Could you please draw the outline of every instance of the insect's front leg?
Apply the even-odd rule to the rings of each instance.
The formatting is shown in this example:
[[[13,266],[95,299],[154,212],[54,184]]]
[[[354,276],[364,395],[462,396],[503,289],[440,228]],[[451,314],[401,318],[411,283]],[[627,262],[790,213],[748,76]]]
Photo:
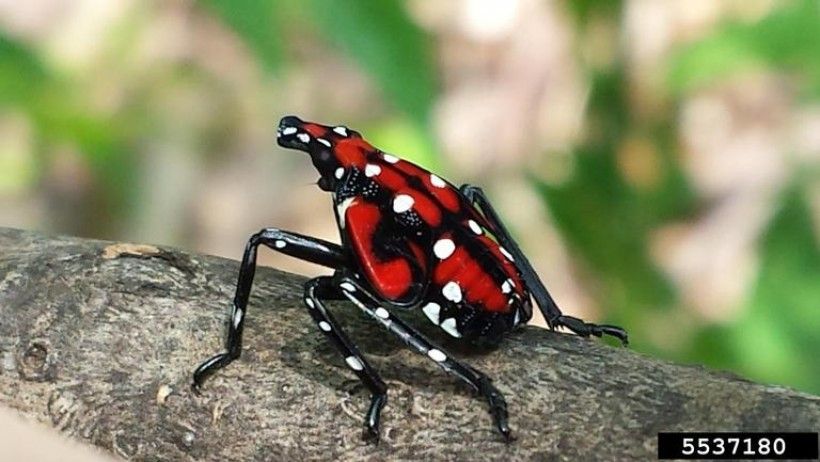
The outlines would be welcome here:
[[[227,365],[240,356],[242,347],[242,335],[248,300],[255,273],[258,246],[264,245],[282,253],[307,261],[336,269],[346,267],[348,263],[347,255],[341,247],[336,244],[299,234],[272,228],[266,228],[255,234],[250,238],[246,246],[240,268],[226,343],[226,351],[215,355],[202,363],[193,373],[193,389],[198,392],[206,379],[217,370]]]
[[[338,272],[334,277],[336,286],[340,288],[343,295],[353,302],[363,311],[419,353],[426,356],[447,372],[457,377],[466,383],[476,392],[483,396],[487,402],[495,425],[506,441],[510,442],[514,439],[509,428],[507,405],[502,393],[492,385],[492,381],[487,375],[468,365],[459,361],[443,349],[435,345],[419,332],[382,306],[382,302],[366,288],[362,286],[357,279]]]
[[[618,338],[624,345],[628,344],[628,334],[624,329],[617,326],[603,324],[601,325],[586,322],[580,319],[563,314],[526,257],[508,231],[481,188],[467,184],[461,186],[460,191],[472,202],[478,205],[482,212],[493,228],[499,242],[511,255],[514,263],[518,269],[551,329],[558,327],[565,327],[579,335],[587,337],[591,335],[599,337],[605,334]]]

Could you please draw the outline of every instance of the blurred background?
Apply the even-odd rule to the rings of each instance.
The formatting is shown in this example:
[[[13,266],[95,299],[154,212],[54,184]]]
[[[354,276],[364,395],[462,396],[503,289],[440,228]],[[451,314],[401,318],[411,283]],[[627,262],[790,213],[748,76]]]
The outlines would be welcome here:
[[[807,0],[452,0],[275,1],[271,0],[0,0],[0,225],[97,238],[156,243],[239,259],[248,236],[264,226],[275,226],[337,241],[329,197],[313,185],[317,177],[305,155],[275,146],[275,125],[284,114],[357,128],[377,146],[428,167],[455,182],[483,185],[566,313],[628,327],[635,350],[671,360],[731,370],[753,379],[820,393],[820,2]],[[323,270],[264,252],[263,264],[311,275]]]

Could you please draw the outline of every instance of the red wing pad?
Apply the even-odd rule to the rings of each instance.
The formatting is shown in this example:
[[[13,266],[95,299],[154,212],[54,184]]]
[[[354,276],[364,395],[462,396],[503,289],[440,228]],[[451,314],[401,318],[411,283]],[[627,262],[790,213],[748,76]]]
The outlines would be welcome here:
[[[335,155],[340,164],[346,167],[352,166],[363,169],[366,163],[367,155],[375,150],[372,146],[361,138],[347,138],[336,141],[335,149]]]
[[[405,303],[413,300],[420,295],[426,275],[422,268],[426,268],[423,251],[413,244],[403,249],[401,243],[395,244],[388,248],[379,248],[374,239],[383,216],[377,206],[355,198],[353,203],[345,211],[345,231],[354,251],[358,256],[364,275],[377,293],[387,300],[399,303]]]
[[[442,288],[452,282],[457,283],[466,301],[477,306],[482,306],[485,310],[493,312],[505,312],[509,309],[508,302],[508,297],[499,286],[477,260],[461,245],[456,245],[454,251],[444,259],[437,262],[433,271],[433,281]],[[443,239],[449,239],[449,235],[444,235]],[[498,256],[503,258],[499,251]]]
[[[416,212],[425,223],[432,228],[435,228],[441,225],[442,219],[442,214],[440,209],[437,204],[436,204],[425,195],[411,188],[406,188],[404,189],[398,190],[395,196],[406,195],[410,196],[413,200],[412,210]]]
[[[426,190],[442,204],[447,209],[452,212],[457,212],[460,208],[460,202],[459,195],[454,187],[439,177],[420,167],[407,161],[400,160],[393,164],[396,169],[406,174],[420,179],[424,185]]]

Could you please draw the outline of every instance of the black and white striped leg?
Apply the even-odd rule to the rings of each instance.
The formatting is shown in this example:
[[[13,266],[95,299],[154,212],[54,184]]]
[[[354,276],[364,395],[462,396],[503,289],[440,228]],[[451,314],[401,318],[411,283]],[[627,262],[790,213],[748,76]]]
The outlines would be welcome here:
[[[337,273],[335,277],[336,284],[341,290],[343,295],[349,299],[367,314],[419,353],[428,357],[443,369],[464,381],[476,392],[485,398],[488,404],[495,426],[508,443],[513,440],[508,423],[508,414],[506,402],[501,392],[493,386],[490,378],[476,369],[453,358],[449,353],[427,340],[423,335],[400,319],[396,315],[380,305],[379,299],[358,283],[354,278]]]
[[[612,325],[588,323],[578,318],[564,315],[522,251],[502,222],[486,195],[480,187],[465,184],[461,186],[460,190],[464,196],[479,207],[492,227],[501,245],[512,257],[513,262],[520,271],[525,282],[551,329],[558,327],[565,327],[581,336],[587,337],[591,335],[599,337],[605,334],[618,338],[624,345],[628,344],[628,333],[622,328]]]
[[[272,228],[266,228],[253,235],[247,243],[240,269],[226,343],[226,351],[213,356],[201,364],[193,373],[193,389],[198,392],[206,379],[217,370],[229,364],[240,356],[242,345],[242,335],[248,300],[255,273],[258,245],[264,245],[282,253],[307,261],[336,269],[348,266],[348,259],[342,247],[336,244],[299,234]]]
[[[371,404],[365,417],[363,437],[366,441],[378,443],[379,433],[380,414],[387,401],[387,389],[386,385],[341,328],[332,315],[323,304],[322,300],[337,299],[342,292],[332,277],[324,276],[309,280],[305,286],[305,297],[304,301],[311,315],[318,325],[343,356],[345,361],[371,393]]]

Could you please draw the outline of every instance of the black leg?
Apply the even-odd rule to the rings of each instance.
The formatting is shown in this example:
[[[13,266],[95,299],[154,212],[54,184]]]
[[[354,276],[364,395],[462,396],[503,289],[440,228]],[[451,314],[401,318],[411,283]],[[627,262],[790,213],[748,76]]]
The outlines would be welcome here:
[[[600,325],[589,323],[577,318],[564,315],[525,256],[500,219],[486,195],[481,188],[467,184],[459,188],[463,195],[479,206],[485,217],[493,228],[500,244],[512,255],[514,263],[521,273],[523,278],[551,329],[558,327],[565,327],[579,335],[587,337],[591,335],[601,337],[604,333],[619,338],[624,345],[628,344],[628,334],[624,329],[611,325]]]
[[[332,315],[323,304],[322,300],[339,298],[341,291],[331,277],[325,276],[312,279],[305,284],[305,303],[309,309],[310,314],[317,323],[321,331],[324,332],[343,356],[345,361],[371,393],[371,404],[365,417],[363,439],[369,442],[378,443],[379,437],[379,431],[380,413],[387,401],[387,389],[386,385],[346,335]]]
[[[425,355],[446,371],[466,382],[474,391],[482,395],[487,401],[495,426],[508,443],[513,440],[508,424],[507,404],[501,392],[493,386],[489,377],[474,368],[455,359],[443,349],[431,343],[420,333],[380,305],[379,299],[358,283],[354,278],[342,275],[338,274],[334,277],[336,285],[341,289],[343,294],[367,314],[377,321],[411,347],[421,354]]]
[[[244,319],[251,288],[255,273],[257,251],[258,245],[264,245],[288,255],[314,263],[334,268],[341,268],[348,265],[347,256],[341,247],[336,244],[290,232],[268,227],[253,235],[247,243],[240,269],[226,343],[226,352],[217,354],[205,361],[193,373],[193,390],[198,391],[207,377],[239,357],[241,353]]]

